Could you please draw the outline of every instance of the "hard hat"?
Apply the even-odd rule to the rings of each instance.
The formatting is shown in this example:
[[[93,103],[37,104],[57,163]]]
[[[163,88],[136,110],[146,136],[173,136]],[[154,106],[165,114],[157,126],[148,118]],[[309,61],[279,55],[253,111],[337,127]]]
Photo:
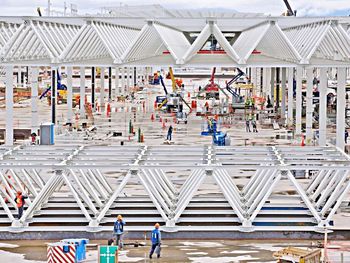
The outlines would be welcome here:
[[[117,219],[122,219],[122,217],[123,216],[119,215],[118,214]]]
[[[21,191],[17,191],[17,194],[20,195],[23,193]]]
[[[158,224],[157,222],[155,225],[155,229],[156,227],[158,229],[160,226],[159,222]]]

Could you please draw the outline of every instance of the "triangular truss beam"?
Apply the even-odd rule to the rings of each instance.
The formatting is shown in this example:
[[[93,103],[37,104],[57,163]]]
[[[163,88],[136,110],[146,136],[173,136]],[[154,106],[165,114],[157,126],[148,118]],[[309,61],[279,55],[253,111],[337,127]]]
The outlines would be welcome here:
[[[286,61],[297,63],[301,62],[301,56],[293,46],[289,39],[285,36],[279,26],[273,21],[268,21],[243,31],[233,45],[233,48],[237,53],[240,58],[240,64],[246,64],[252,55],[262,55]]]
[[[239,59],[239,57],[235,50],[234,50],[218,26],[215,21],[209,21],[192,44],[183,57],[181,62],[186,63],[196,56],[197,53],[203,46],[207,41],[212,33],[220,45],[226,53],[232,60],[234,63],[238,63]]]
[[[78,31],[80,27],[76,25],[62,24],[32,20],[29,20],[22,24],[19,28],[13,35],[3,50],[3,54],[4,62],[40,61],[45,60],[54,63],[58,63],[59,57],[74,36]]]
[[[88,21],[75,36],[73,40],[60,56],[60,60],[70,62],[77,61],[92,60],[104,58],[109,58],[111,63],[120,64],[121,62],[121,56],[130,44],[136,37],[140,30],[137,29],[100,21]]]
[[[123,63],[130,63],[136,61],[144,60],[150,58],[160,56],[169,51],[166,42],[162,38],[162,37],[156,29],[160,30],[159,26],[157,27],[153,26],[153,21],[148,21],[146,25],[142,29],[135,40],[131,44],[126,51],[122,55],[121,59]],[[176,54],[172,53],[173,56],[176,56]]]
[[[350,38],[349,36],[342,26],[335,22],[329,20],[327,21],[322,21],[284,29],[285,34],[296,48],[302,57],[302,63],[308,64],[312,58],[317,58],[331,60],[346,61],[350,61]]]

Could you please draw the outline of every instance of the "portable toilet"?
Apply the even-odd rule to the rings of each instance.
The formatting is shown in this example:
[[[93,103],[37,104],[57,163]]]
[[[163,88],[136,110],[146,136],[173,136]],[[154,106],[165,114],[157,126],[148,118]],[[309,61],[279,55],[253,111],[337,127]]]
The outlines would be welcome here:
[[[60,241],[62,243],[75,246],[76,256],[76,262],[80,262],[86,259],[86,244],[90,243],[88,239],[64,239]]]
[[[42,123],[40,126],[40,144],[43,145],[53,145],[54,143],[54,124],[52,123]]]

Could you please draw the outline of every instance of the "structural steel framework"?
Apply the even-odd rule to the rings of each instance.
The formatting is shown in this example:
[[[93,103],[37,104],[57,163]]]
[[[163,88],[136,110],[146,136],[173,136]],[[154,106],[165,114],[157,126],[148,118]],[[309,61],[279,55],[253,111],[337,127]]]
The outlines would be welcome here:
[[[8,65],[140,65],[177,65],[181,66],[200,65],[263,66],[294,66],[298,65],[329,66],[347,66],[350,61],[350,38],[349,33],[350,18],[294,18],[266,17],[260,16],[243,18],[238,16],[230,18],[160,18],[148,20],[141,18],[113,18],[91,17],[62,18],[0,17],[0,46],[1,66]],[[217,49],[203,50],[203,46],[213,38],[216,39],[220,47]]]
[[[142,231],[150,229],[155,222],[162,223],[164,231],[216,231],[220,230],[250,232],[255,231],[321,231],[333,228],[333,217],[342,203],[348,199],[350,187],[349,156],[333,147],[230,147],[196,146],[190,147],[102,146],[18,146],[13,148],[6,147],[0,148],[0,204],[0,231],[20,232],[25,231],[83,231],[94,232],[110,230],[117,214],[123,214],[128,223],[128,231]],[[27,207],[22,217],[17,221],[14,199],[15,193],[19,190],[28,195]]]

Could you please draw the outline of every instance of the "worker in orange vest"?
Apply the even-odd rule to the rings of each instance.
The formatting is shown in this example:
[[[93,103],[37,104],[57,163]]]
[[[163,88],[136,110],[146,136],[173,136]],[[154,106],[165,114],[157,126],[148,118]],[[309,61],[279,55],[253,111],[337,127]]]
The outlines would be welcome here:
[[[17,205],[18,211],[18,221],[22,216],[23,212],[25,203],[25,199],[29,198],[28,197],[23,195],[21,191],[18,191],[16,197],[15,196],[15,201]]]

